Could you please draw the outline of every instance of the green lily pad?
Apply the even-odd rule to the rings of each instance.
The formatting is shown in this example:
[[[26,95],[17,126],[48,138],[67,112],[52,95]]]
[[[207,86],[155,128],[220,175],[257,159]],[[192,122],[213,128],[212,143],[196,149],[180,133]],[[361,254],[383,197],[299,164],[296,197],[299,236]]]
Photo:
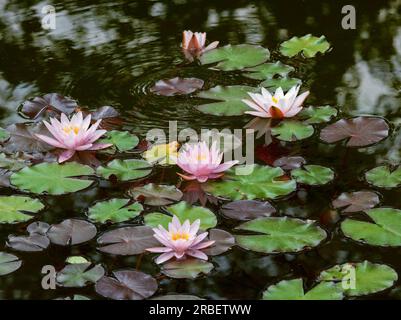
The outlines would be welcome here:
[[[172,215],[176,215],[182,224],[185,220],[189,220],[192,224],[195,220],[200,219],[200,229],[205,230],[215,227],[217,224],[217,220],[215,214],[207,208],[189,205],[186,201],[182,201],[174,205],[167,207],[166,206],[166,210],[171,216],[163,213],[156,212],[147,214],[144,218],[145,224],[151,227],[158,227],[158,225],[162,225],[164,228],[168,228],[168,224],[170,223],[172,219]]]
[[[236,241],[238,245],[245,249],[263,253],[294,252],[298,252],[305,249],[317,246],[320,242],[326,238],[326,232],[322,229],[311,222],[293,218],[283,217],[268,217],[264,218],[260,218],[246,222],[238,226],[237,230],[252,231],[258,234],[253,235],[236,235]]]
[[[246,77],[257,80],[262,80],[271,79],[278,75],[284,77],[291,72],[295,70],[292,66],[286,65],[278,61],[274,63],[265,63],[254,67],[248,68],[243,71],[247,72],[242,75]]]
[[[152,170],[150,165],[147,161],[135,159],[122,160],[120,159],[115,159],[107,164],[107,166],[101,166],[97,168],[97,174],[106,179],[113,175],[117,177],[121,181],[128,181],[142,178],[150,174]]]
[[[206,275],[211,272],[214,267],[212,263],[203,260],[195,259],[186,259],[184,260],[179,260],[166,263],[161,267],[161,272],[169,277],[179,279],[194,279],[203,274]]]
[[[267,290],[263,292],[263,300],[342,300],[343,296],[342,292],[336,284],[332,282],[323,282],[318,284],[307,292],[305,293],[303,286],[303,279],[294,279],[292,280],[284,280],[274,285],[270,286]]]
[[[352,219],[347,219],[342,222],[341,228],[344,235],[356,241],[362,242],[367,244],[381,246],[401,246],[401,210],[390,208],[377,208],[377,209],[366,210],[366,214],[372,219],[374,223],[364,221],[360,221]]]
[[[0,252],[0,276],[6,275],[11,273],[17,270],[21,267],[22,263],[22,261],[16,256],[15,255],[4,252]]]
[[[291,176],[299,183],[310,185],[324,185],[333,180],[334,178],[334,171],[329,168],[317,165],[306,165],[302,168],[295,169],[291,172]]]
[[[121,131],[114,130],[106,132],[105,138],[104,138],[99,141],[102,143],[108,143],[112,144],[116,147],[118,151],[122,152],[130,150],[134,148],[138,145],[139,141],[139,139],[137,136],[130,133],[126,131]]]
[[[313,126],[298,121],[288,120],[283,120],[277,127],[273,127],[271,130],[272,135],[276,137],[277,139],[289,142],[306,139],[312,136],[314,132]]]
[[[345,295],[350,296],[358,296],[376,293],[391,287],[398,278],[398,276],[395,270],[388,266],[383,264],[377,264],[366,261],[358,263],[346,263],[341,265],[337,265],[329,269],[322,272],[319,277],[319,281],[333,281],[340,282],[339,287],[343,290]],[[345,280],[348,278],[352,278],[354,276],[354,282]],[[343,280],[347,285],[343,287],[342,282]]]
[[[91,167],[72,162],[63,164],[51,163],[43,163],[28,167],[25,168],[11,175],[10,180],[13,185],[22,190],[38,194],[45,193],[53,195],[59,195],[74,192],[85,189],[91,185],[93,181],[77,177],[81,176],[92,175],[94,172]]]
[[[5,129],[0,127],[0,142],[4,142],[10,138],[10,132]]]
[[[286,77],[281,77],[277,78],[267,79],[260,84],[260,86],[264,87],[270,90],[275,90],[280,87],[285,91],[287,91],[296,85],[301,85],[303,81],[297,78]]]
[[[311,58],[315,57],[318,52],[325,53],[330,47],[329,43],[323,35],[319,38],[309,34],[300,38],[295,36],[289,40],[282,43],[280,47],[280,52],[284,55],[288,57],[293,57],[302,52],[304,57]]]
[[[82,256],[70,256],[66,259],[66,263],[71,264],[80,264],[89,263],[91,262],[84,257]]]
[[[23,196],[0,196],[0,223],[9,223],[24,222],[29,220],[34,217],[26,213],[36,213],[43,209],[44,205],[38,200]]]
[[[81,263],[77,264],[69,264],[63,268],[60,272],[57,273],[57,278],[56,278],[58,285],[65,287],[83,287],[90,283],[96,283],[99,279],[103,277],[105,272],[104,268],[99,264],[89,268],[91,265],[91,263]]]
[[[377,187],[388,188],[393,188],[397,187],[401,185],[401,167],[398,167],[393,170],[387,166],[380,166],[370,170],[365,173],[365,177],[368,183]]]
[[[221,181],[213,181],[206,183],[203,187],[204,190],[217,197],[224,197],[232,200],[273,199],[290,194],[292,192],[296,190],[296,182],[293,180],[280,180],[279,178],[285,175],[285,172],[280,168],[276,168],[254,164],[255,165],[244,165],[234,167],[228,170]]]
[[[143,207],[140,203],[136,202],[128,205],[130,201],[129,199],[112,199],[106,201],[98,202],[88,210],[88,217],[95,222],[104,223],[108,221],[115,223],[123,222],[131,219],[136,217],[140,214],[143,209]]]
[[[329,122],[330,120],[338,114],[338,112],[336,108],[329,106],[325,106],[315,107],[311,106],[311,107],[304,108],[299,115],[302,119],[305,119],[304,123],[312,124],[316,124]]]
[[[228,45],[209,51],[202,55],[200,60],[202,64],[206,64],[217,63],[214,67],[221,70],[225,71],[240,70],[249,67],[255,66],[260,64],[264,62],[269,59],[270,55],[269,50],[260,46],[256,45],[241,44],[239,45]]]
[[[246,104],[242,102],[242,99],[248,99],[249,97],[248,92],[255,92],[260,90],[257,88],[246,86],[217,86],[205,91],[198,93],[197,97],[202,98],[215,100],[217,101],[197,106],[195,108],[204,113],[219,116],[234,116],[243,115],[245,111],[249,111],[250,109]]]

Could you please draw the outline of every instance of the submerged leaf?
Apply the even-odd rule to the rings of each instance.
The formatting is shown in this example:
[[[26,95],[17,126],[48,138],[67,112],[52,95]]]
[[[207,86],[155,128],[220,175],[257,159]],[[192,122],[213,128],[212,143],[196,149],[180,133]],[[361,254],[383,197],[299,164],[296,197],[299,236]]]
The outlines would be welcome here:
[[[161,206],[168,205],[177,201],[181,200],[183,195],[181,191],[172,185],[159,185],[150,183],[140,187],[135,187],[129,190],[128,194],[136,200],[141,201],[143,200],[144,204],[148,205],[157,206]]]
[[[118,223],[132,219],[136,217],[140,214],[144,207],[139,203],[136,202],[128,205],[130,201],[129,199],[110,199],[110,200],[99,202],[97,203],[88,210],[88,218],[96,222],[103,223],[110,221],[114,223]]]
[[[246,222],[237,227],[237,230],[252,231],[258,234],[252,235],[237,235],[236,240],[238,245],[245,249],[263,253],[292,252],[298,252],[307,248],[315,247],[326,238],[326,232],[322,229],[311,222],[307,222],[299,219],[283,217],[278,218],[274,217],[260,218]]]
[[[0,223],[7,223],[24,222],[29,220],[34,217],[27,213],[36,213],[43,209],[44,205],[38,200],[23,196],[0,196]]]
[[[225,71],[240,70],[249,67],[255,66],[260,64],[266,61],[270,58],[270,54],[269,50],[260,46],[256,45],[241,44],[239,45],[227,45],[207,52],[203,54],[200,60],[202,64],[207,64],[218,63],[213,67]]]
[[[104,268],[99,264],[94,266],[90,269],[91,263],[81,263],[77,264],[69,264],[63,268],[60,272],[57,273],[57,278],[56,278],[58,285],[65,287],[83,287],[90,283],[96,283],[99,279],[103,277],[105,272]]]
[[[74,192],[85,189],[91,185],[93,181],[80,178],[76,178],[80,176],[91,175],[95,172],[91,167],[79,164],[74,162],[62,164],[52,163],[43,163],[29,167],[27,167],[13,174],[10,179],[12,184],[22,190],[40,194],[41,193],[47,193],[53,195],[59,195]]]
[[[47,234],[52,243],[64,246],[70,245],[74,245],[86,242],[90,240],[96,236],[97,230],[93,224],[88,222],[84,220],[74,219],[67,219],[59,224],[53,224],[48,231]]]
[[[324,185],[328,183],[334,179],[334,171],[329,168],[317,165],[306,165],[302,168],[295,169],[291,172],[291,176],[299,183],[310,185]]]
[[[343,193],[336,199],[332,203],[334,208],[342,208],[342,212],[349,213],[362,211],[373,208],[380,203],[379,197],[375,192],[367,191],[359,191],[357,192],[347,193]]]
[[[280,47],[280,52],[284,55],[288,57],[293,57],[298,54],[302,52],[306,58],[310,58],[314,57],[319,52],[324,53],[330,48],[330,44],[329,44],[324,36],[322,36],[319,38],[309,34],[300,38],[295,36],[289,40],[282,43]]]
[[[154,86],[150,90],[154,93],[164,96],[182,95],[187,94],[193,93],[197,90],[202,88],[204,84],[203,80],[195,78],[184,78],[174,77],[176,78],[161,80],[157,81]]]
[[[166,263],[163,265],[161,270],[163,274],[167,275],[169,277],[179,279],[194,279],[202,274],[206,275],[211,272],[214,267],[212,263],[203,260],[195,259],[185,259],[183,260],[178,260]]]
[[[6,275],[11,273],[17,270],[21,267],[22,263],[22,261],[16,256],[15,255],[4,252],[0,252],[0,276]]]
[[[386,121],[382,118],[368,117],[357,117],[350,119],[342,119],[324,128],[320,134],[320,138],[327,143],[334,143],[342,140],[347,139],[346,146],[349,147],[364,147],[379,142],[388,136],[389,131],[389,127]]]
[[[147,161],[135,159],[126,159],[128,160],[115,159],[107,164],[105,167],[101,166],[96,169],[97,174],[106,179],[110,178],[111,176],[115,176],[119,180],[124,181],[128,181],[142,178],[150,174],[152,170],[151,165]]]
[[[154,294],[158,287],[157,281],[149,275],[138,271],[125,270],[123,271],[114,271],[113,274],[115,278],[111,277],[105,276],[98,281],[95,286],[96,292],[104,297],[116,300],[140,300],[148,298]]]
[[[276,212],[276,209],[268,202],[264,202],[253,200],[239,200],[232,202],[228,203],[222,206],[221,210],[224,216],[234,219],[239,220],[250,220],[262,217],[267,217]]]

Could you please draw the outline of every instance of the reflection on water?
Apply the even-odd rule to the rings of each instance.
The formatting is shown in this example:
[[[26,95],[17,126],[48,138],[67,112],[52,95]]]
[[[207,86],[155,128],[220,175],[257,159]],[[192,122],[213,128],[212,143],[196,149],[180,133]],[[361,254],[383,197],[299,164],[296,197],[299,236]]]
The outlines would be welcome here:
[[[399,91],[401,79],[401,0],[354,1],[358,18],[357,31],[341,30],[341,7],[350,1],[300,1],[278,0],[272,1],[224,0],[216,1],[184,0],[144,1],[52,1],[57,11],[56,29],[47,31],[41,28],[41,8],[49,3],[24,0],[0,0],[0,109],[1,125],[23,121],[16,114],[17,105],[29,97],[55,92],[72,96],[83,106],[94,108],[104,105],[112,105],[120,110],[126,122],[126,127],[142,135],[152,128],[168,128],[168,121],[178,120],[178,128],[242,128],[251,117],[220,118],[202,114],[192,108],[201,100],[187,97],[163,97],[152,95],[148,89],[159,79],[177,77],[196,77],[204,80],[206,89],[216,85],[255,84],[235,73],[223,74],[184,62],[179,47],[182,29],[207,30],[209,40],[219,40],[221,45],[243,43],[260,44],[272,49],[274,58],[280,42],[294,35],[324,34],[333,46],[333,51],[310,62],[282,59],[295,67],[294,77],[304,79],[311,91],[310,104],[332,104],[351,114],[376,114],[398,122],[401,117]],[[263,256],[237,249],[228,255],[215,258],[216,269],[210,278],[184,281],[162,280],[160,293],[184,292],[210,298],[257,298],[266,285],[277,281],[277,277],[304,276],[315,276],[317,271],[334,264],[353,260],[368,259],[399,266],[398,256],[386,249],[375,251],[342,239],[334,229],[334,239],[315,250],[297,255]],[[20,254],[22,260],[27,261],[19,272],[0,279],[0,298],[52,298],[74,294],[74,290],[66,289],[56,293],[43,291],[40,287],[40,269],[45,262],[62,268],[66,255],[84,254],[95,261],[102,261],[111,270],[120,266],[135,265],[136,257],[122,258],[105,257],[96,252],[94,242],[79,248],[55,248],[36,254],[33,260],[29,254]],[[278,206],[286,214],[299,217],[318,218],[321,213],[327,211],[329,205],[326,195],[361,186],[359,181],[346,180],[316,192],[308,193],[308,205],[297,198]],[[68,210],[57,205],[54,199],[46,199],[51,206],[42,216],[48,222],[58,222],[64,217],[77,215],[97,199],[112,196],[109,189],[99,186],[82,194],[57,198],[58,203],[68,204]],[[401,135],[397,133],[379,145],[359,151],[351,150],[348,156],[358,163],[358,172],[385,160],[400,162]],[[329,156],[336,153],[335,146],[328,147],[315,141],[314,145],[303,146],[302,153],[310,157],[315,156],[343,172],[344,177],[356,175],[354,166],[341,167]],[[399,191],[384,193],[388,205],[401,206]],[[12,227],[2,226],[0,233],[0,248],[3,248],[7,235],[15,231]],[[156,267],[148,260],[142,266],[144,272],[156,273]],[[93,296],[92,289],[83,289],[81,293]]]

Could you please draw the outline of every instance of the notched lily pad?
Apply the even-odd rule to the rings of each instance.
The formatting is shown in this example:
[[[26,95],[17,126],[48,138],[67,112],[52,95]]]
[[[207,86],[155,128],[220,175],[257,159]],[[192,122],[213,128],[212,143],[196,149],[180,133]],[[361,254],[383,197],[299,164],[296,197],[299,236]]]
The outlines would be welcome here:
[[[129,195],[136,200],[141,201],[146,205],[156,206],[160,206],[169,205],[182,199],[183,193],[173,185],[159,185],[151,183],[142,186],[133,188],[128,191]]]
[[[0,223],[9,223],[24,222],[29,220],[33,218],[29,213],[36,213],[42,210],[45,206],[38,200],[23,196],[0,196]]]
[[[103,277],[105,272],[104,268],[99,264],[91,267],[91,263],[80,263],[78,264],[69,264],[62,269],[57,275],[56,279],[59,286],[68,287],[83,287],[91,283],[96,283],[99,279]]]
[[[157,281],[149,275],[138,271],[126,270],[121,271],[113,271],[113,277],[105,276],[98,281],[95,286],[96,292],[104,297],[116,300],[140,300],[148,298],[155,293],[158,287]]]
[[[312,36],[310,33],[300,38],[296,36],[287,41],[283,42],[280,46],[280,52],[284,55],[288,57],[293,57],[302,52],[305,58],[311,58],[315,57],[317,53],[324,53],[330,48],[330,44],[329,44],[324,36],[319,37]]]
[[[119,152],[123,152],[128,151],[134,148],[138,145],[139,141],[139,139],[137,136],[130,133],[126,131],[122,131],[113,130],[109,131],[105,134],[105,138],[99,140],[99,142],[104,143],[108,143],[113,144]]]
[[[16,256],[15,255],[4,252],[0,252],[0,276],[6,275],[11,273],[17,270],[21,267],[22,263],[22,261]]]
[[[154,86],[150,89],[153,93],[164,96],[183,95],[192,93],[202,88],[204,84],[203,80],[195,78],[184,78],[174,77],[176,78],[161,80],[157,81]]]
[[[287,91],[296,85],[300,85],[302,84],[302,80],[301,79],[289,77],[285,76],[286,77],[280,77],[269,79],[267,79],[260,84],[260,86],[264,87],[270,90],[275,90],[280,87],[285,91]]]
[[[129,204],[130,200],[128,199],[118,199],[116,198],[96,203],[95,205],[89,208],[88,213],[88,217],[93,221],[101,223],[104,223],[108,221],[115,223],[123,222],[132,219],[136,217],[140,214],[143,209],[143,207],[140,203],[136,202]]]
[[[153,230],[149,227],[145,226],[136,226],[134,227],[125,227],[106,232],[97,239],[97,242],[101,247],[98,248],[99,251],[111,254],[120,255],[135,255],[143,253],[147,248],[156,247],[161,244],[154,238],[154,234]]]
[[[107,164],[107,166],[101,166],[97,168],[96,173],[102,177],[108,179],[112,176],[116,176],[118,180],[123,181],[128,181],[142,178],[150,174],[152,170],[151,165],[147,161],[136,159],[126,159],[128,160],[115,159]]]
[[[316,246],[326,238],[326,232],[312,222],[293,218],[283,217],[270,217],[266,218],[260,218],[243,223],[236,228],[237,230],[250,231],[257,233],[253,235],[236,235],[236,241],[238,245],[245,249],[263,253],[296,252]]]
[[[273,166],[282,168],[284,170],[290,170],[297,169],[301,167],[305,164],[306,164],[306,160],[303,157],[299,156],[286,156],[278,159],[274,161]]]
[[[34,252],[42,251],[50,245],[50,241],[47,236],[46,233],[50,226],[46,222],[37,221],[39,222],[34,222],[30,224],[27,228],[27,232],[29,233],[29,236],[19,236],[9,235],[8,238],[7,245],[15,250],[21,251]]]
[[[337,116],[338,112],[336,108],[329,106],[323,106],[315,107],[311,106],[306,108],[305,108],[301,111],[299,115],[301,119],[304,119],[304,122],[310,124],[316,124],[329,122],[333,117]]]
[[[183,260],[178,260],[170,262],[163,264],[162,269],[161,267],[161,272],[169,277],[177,279],[195,279],[201,275],[206,275],[210,273],[214,267],[212,263],[203,260],[195,259],[185,259]]]
[[[206,255],[211,256],[219,255],[226,252],[232,248],[235,244],[235,238],[228,232],[223,230],[217,229],[213,229],[209,230],[209,240],[215,241],[215,242],[212,246],[205,249],[203,251]]]
[[[291,172],[291,176],[299,183],[310,185],[324,185],[328,183],[334,179],[334,171],[331,169],[323,166],[317,165],[306,165],[302,168],[295,169]]]
[[[245,69],[243,75],[245,77],[257,80],[262,80],[271,79],[278,75],[284,77],[291,72],[295,70],[294,67],[284,64],[278,61],[274,63],[266,63],[253,67]]]
[[[22,190],[38,194],[45,193],[53,195],[59,195],[79,191],[88,188],[94,181],[82,178],[78,176],[83,176],[92,175],[94,172],[92,168],[88,166],[79,164],[74,162],[69,163],[62,164],[52,163],[43,163],[28,167],[25,168],[11,175],[10,180],[13,185]]]
[[[48,229],[47,235],[52,243],[63,246],[80,244],[86,242],[90,240],[96,236],[97,230],[95,226],[91,223],[84,220],[74,219],[67,219],[59,224],[54,224]]]
[[[328,143],[334,143],[342,140],[346,140],[346,147],[362,147],[374,144],[382,140],[388,136],[389,132],[389,127],[387,123],[384,119],[375,117],[358,117],[350,119],[342,119],[324,128],[320,134],[320,139]]]
[[[401,167],[393,168],[386,166],[380,166],[370,170],[365,173],[365,177],[368,183],[374,186],[384,188],[393,188],[397,187],[401,185]]]
[[[229,218],[233,219],[247,221],[245,220],[250,220],[262,217],[268,217],[272,214],[276,212],[276,210],[269,202],[265,202],[253,200],[240,200],[228,203],[222,206],[221,211],[223,215]]]
[[[213,67],[225,71],[240,70],[249,67],[255,66],[260,64],[266,61],[270,58],[270,54],[269,50],[258,45],[239,44],[241,45],[228,45],[209,51],[202,55],[200,59],[202,64],[207,64],[218,63]]]
[[[368,191],[359,191],[357,192],[347,193],[342,193],[337,199],[333,200],[332,204],[334,208],[341,208],[343,213],[349,213],[358,212],[373,208],[380,203],[379,195],[374,192]]]
[[[314,132],[314,127],[298,121],[288,120],[283,120],[277,127],[273,127],[271,130],[272,135],[276,137],[277,139],[289,142],[306,139],[312,136]]]

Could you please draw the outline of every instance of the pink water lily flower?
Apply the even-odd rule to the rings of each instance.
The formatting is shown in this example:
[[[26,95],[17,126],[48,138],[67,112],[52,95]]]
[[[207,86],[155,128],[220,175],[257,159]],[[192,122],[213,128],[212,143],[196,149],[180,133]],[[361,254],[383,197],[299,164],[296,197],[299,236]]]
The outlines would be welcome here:
[[[174,257],[177,259],[182,259],[187,256],[191,256],[200,259],[205,260],[209,259],[204,252],[200,251],[210,246],[216,241],[204,241],[208,234],[208,231],[197,235],[200,225],[200,221],[199,219],[190,224],[190,220],[186,220],[182,225],[179,220],[174,214],[172,221],[168,226],[168,231],[160,225],[156,228],[153,228],[154,236],[164,247],[160,247],[148,248],[147,251],[155,253],[162,253],[156,260],[157,265],[169,260]]]
[[[247,93],[253,99],[251,100],[242,99],[243,102],[253,109],[252,111],[246,111],[245,113],[264,118],[274,118],[279,119],[296,116],[302,109],[304,107],[302,106],[310,91],[307,91],[298,96],[300,85],[293,86],[285,95],[281,87],[277,89],[274,95],[264,88],[261,89],[261,94],[253,93]]]
[[[106,130],[97,130],[101,120],[98,120],[95,124],[91,125],[91,115],[89,115],[83,119],[83,115],[81,111],[72,116],[70,121],[65,114],[61,114],[61,119],[60,121],[55,118],[50,118],[50,123],[43,121],[45,125],[53,137],[45,136],[47,135],[36,134],[37,137],[47,143],[53,146],[62,149],[66,149],[60,155],[58,159],[60,163],[64,162],[71,158],[78,151],[87,151],[103,149],[113,145],[100,143],[96,144],[94,142],[99,139],[102,135],[106,133]]]
[[[202,183],[207,181],[209,179],[215,179],[223,176],[224,172],[234,165],[238,163],[238,161],[228,161],[222,164],[223,154],[219,149],[214,141],[210,149],[206,143],[207,142],[199,142],[194,144],[188,143],[181,149],[178,155],[177,165],[190,175],[186,175],[178,173],[180,176],[186,180],[197,180]]]
[[[218,41],[214,41],[207,46],[205,46],[206,42],[206,33],[195,32],[189,31],[183,31],[182,47],[186,56],[192,56],[199,57],[200,55],[217,47],[219,43]]]

